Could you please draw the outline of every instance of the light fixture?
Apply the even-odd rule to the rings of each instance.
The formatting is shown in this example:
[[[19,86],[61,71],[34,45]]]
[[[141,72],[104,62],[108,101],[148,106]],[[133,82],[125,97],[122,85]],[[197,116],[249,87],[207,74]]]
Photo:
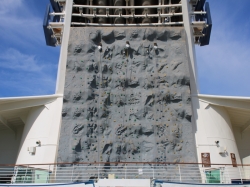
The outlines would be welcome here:
[[[37,146],[41,146],[41,141],[39,140],[37,141],[36,142]]]
[[[99,43],[98,48],[98,49],[101,53],[102,49],[102,43]]]
[[[154,49],[157,50],[158,48],[158,47],[157,43],[154,43]]]
[[[217,140],[216,139],[215,143],[218,148],[219,146],[219,141]]]
[[[130,45],[129,41],[126,41],[126,47],[127,49],[131,46]]]

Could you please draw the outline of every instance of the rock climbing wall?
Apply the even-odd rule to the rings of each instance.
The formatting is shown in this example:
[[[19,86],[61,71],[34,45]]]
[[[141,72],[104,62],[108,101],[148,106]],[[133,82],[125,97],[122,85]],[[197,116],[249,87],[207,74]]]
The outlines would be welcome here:
[[[67,70],[62,117],[62,122],[57,162],[197,162],[196,158],[194,138],[191,121],[192,114],[190,92],[190,82],[188,66],[188,57],[186,47],[186,39],[183,28],[160,27],[144,28],[79,28],[71,28],[68,50]],[[100,42],[102,43],[102,51],[97,50]],[[125,47],[128,40],[130,47]],[[157,49],[153,47],[157,44]]]

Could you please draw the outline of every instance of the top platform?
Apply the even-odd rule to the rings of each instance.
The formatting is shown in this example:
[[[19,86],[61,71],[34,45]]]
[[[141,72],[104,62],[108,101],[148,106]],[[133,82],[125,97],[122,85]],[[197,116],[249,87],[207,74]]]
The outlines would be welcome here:
[[[180,27],[184,26],[183,16],[182,7],[182,1],[178,0],[140,0],[138,1],[132,0],[72,0],[73,4],[70,14],[71,14],[71,27],[140,27],[157,26]],[[47,8],[43,24],[47,45],[52,46],[60,45],[62,37],[64,25],[65,9],[68,1],[64,0],[50,0],[50,4]],[[205,6],[205,0],[191,0],[189,1],[191,8],[190,16],[194,37],[194,42],[201,45],[201,46],[210,44],[209,42],[212,24],[209,6],[207,2]],[[52,6],[53,12],[50,11]],[[204,11],[204,5],[206,11]]]

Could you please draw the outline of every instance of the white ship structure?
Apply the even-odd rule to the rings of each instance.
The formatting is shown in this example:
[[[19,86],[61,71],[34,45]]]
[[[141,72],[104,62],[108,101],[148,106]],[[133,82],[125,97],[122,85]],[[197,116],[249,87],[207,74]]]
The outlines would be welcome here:
[[[0,186],[122,186],[131,187],[170,186],[250,186],[250,98],[240,97],[205,95],[199,93],[195,52],[195,44],[204,47],[209,44],[212,27],[209,3],[204,0],[50,0],[44,19],[43,27],[47,46],[61,46],[55,95],[24,97],[0,98]]]

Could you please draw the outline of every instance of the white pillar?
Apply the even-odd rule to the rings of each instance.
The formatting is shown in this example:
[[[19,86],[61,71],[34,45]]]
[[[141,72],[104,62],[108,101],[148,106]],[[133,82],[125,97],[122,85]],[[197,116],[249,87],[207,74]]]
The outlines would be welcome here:
[[[192,95],[196,95],[199,93],[199,89],[198,78],[196,61],[195,46],[193,38],[193,30],[191,26],[191,19],[190,12],[192,12],[191,7],[192,9],[190,2],[189,4],[189,0],[182,0],[182,6],[183,18],[184,26],[186,34],[187,40],[187,45],[188,53],[190,61],[189,67],[190,75],[191,93]]]
[[[55,93],[58,94],[63,94],[64,92],[65,79],[66,71],[67,58],[68,48],[68,44],[70,33],[71,21],[73,2],[73,0],[68,0],[66,1],[65,14],[64,25],[62,41],[60,54],[59,61],[57,77],[57,83]]]

